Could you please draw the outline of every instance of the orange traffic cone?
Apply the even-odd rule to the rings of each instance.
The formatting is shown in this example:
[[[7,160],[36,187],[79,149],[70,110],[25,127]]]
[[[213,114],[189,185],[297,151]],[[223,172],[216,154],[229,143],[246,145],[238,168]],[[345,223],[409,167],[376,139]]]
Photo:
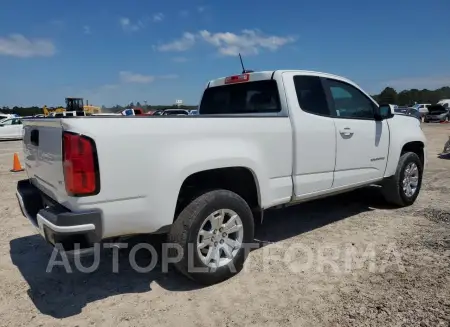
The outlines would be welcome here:
[[[12,167],[11,172],[19,172],[24,170],[20,163],[20,161],[17,153],[14,153],[13,164],[13,169]]]

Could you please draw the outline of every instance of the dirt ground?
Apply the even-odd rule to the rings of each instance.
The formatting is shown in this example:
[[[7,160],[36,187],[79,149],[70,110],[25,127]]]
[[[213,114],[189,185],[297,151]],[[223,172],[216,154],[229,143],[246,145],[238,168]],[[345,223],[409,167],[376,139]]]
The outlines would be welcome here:
[[[45,272],[52,251],[21,214],[15,196],[16,181],[26,177],[25,173],[11,173],[12,155],[15,151],[21,152],[21,142],[0,142],[0,326],[9,326],[198,326],[450,326],[450,159],[441,159],[437,157],[450,133],[450,125],[422,124],[428,139],[428,164],[420,196],[413,206],[401,209],[392,209],[385,205],[377,189],[369,188],[332,198],[321,200],[266,213],[264,225],[257,230],[257,238],[262,247],[252,251],[244,271],[226,282],[213,286],[201,288],[174,272],[164,273],[157,269],[149,273],[138,273],[131,269],[126,250],[120,254],[119,273],[113,273],[110,253],[105,255],[99,269],[89,274],[79,272],[67,273],[59,266],[50,273]],[[143,267],[151,260],[147,252],[138,252],[138,261]]]

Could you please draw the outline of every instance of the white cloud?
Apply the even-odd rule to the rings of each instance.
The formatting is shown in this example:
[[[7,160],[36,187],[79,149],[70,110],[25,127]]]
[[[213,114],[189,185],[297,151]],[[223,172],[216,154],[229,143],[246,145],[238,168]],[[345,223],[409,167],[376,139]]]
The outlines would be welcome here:
[[[54,55],[56,51],[56,47],[50,40],[44,39],[29,39],[24,36],[20,34],[13,34],[7,37],[0,37],[0,55],[11,56],[23,58],[37,57],[38,56],[45,57],[49,57]]]
[[[440,88],[444,86],[450,86],[450,76],[425,76],[421,77],[410,77],[394,79],[380,83],[383,88],[389,86],[395,88],[398,92],[402,90],[409,89],[425,89],[423,88],[431,89],[435,89]]]
[[[120,78],[123,83],[139,83],[144,84],[153,82],[155,79],[155,77],[150,75],[144,75],[136,73],[133,73],[129,71],[122,71],[118,74]]]
[[[160,51],[185,51],[193,47],[197,40],[201,40],[210,45],[214,46],[221,55],[230,56],[235,56],[239,53],[246,55],[258,55],[261,49],[275,51],[287,44],[295,42],[295,37],[291,36],[283,36],[266,35],[257,30],[243,30],[240,35],[229,32],[217,33],[212,33],[204,29],[196,34],[185,32],[182,37],[169,43],[160,45],[156,48]]]
[[[164,15],[163,13],[157,13],[153,15],[153,21],[155,22],[159,22],[163,20],[165,16]]]
[[[91,30],[90,26],[86,25],[84,26],[83,27],[84,34],[90,34],[92,33]]]
[[[174,60],[172,61],[179,63],[187,62],[189,60],[185,57],[175,57],[171,59]]]
[[[281,47],[289,43],[295,42],[295,38],[291,36],[286,36],[286,37],[266,35],[257,30],[243,30],[240,35],[229,32],[221,33],[210,33],[207,29],[199,32],[200,37],[205,41],[217,48],[218,52],[223,55],[234,56],[240,53],[244,55],[257,55],[261,49],[266,49],[271,51],[275,51]]]
[[[137,31],[144,27],[144,25],[142,21],[140,20],[137,21],[137,23],[133,23],[129,18],[123,17],[119,19],[119,22],[123,30],[128,31]]]
[[[162,51],[179,51],[179,52],[188,50],[189,49],[195,44],[195,40],[196,36],[194,34],[187,32],[185,32],[181,38],[173,41],[169,43],[157,46],[157,50]]]

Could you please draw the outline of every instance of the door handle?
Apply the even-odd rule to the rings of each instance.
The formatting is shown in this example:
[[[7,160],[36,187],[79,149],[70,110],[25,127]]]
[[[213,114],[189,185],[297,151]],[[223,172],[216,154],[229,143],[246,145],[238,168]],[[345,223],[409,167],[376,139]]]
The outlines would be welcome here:
[[[350,128],[347,127],[342,130],[340,130],[340,134],[343,136],[351,137],[354,133]]]

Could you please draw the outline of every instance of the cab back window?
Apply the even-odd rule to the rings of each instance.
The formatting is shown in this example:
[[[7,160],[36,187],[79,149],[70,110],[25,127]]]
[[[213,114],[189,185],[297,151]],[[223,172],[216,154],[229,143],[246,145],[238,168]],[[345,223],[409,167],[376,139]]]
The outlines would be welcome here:
[[[202,98],[199,110],[199,114],[240,114],[263,113],[276,113],[281,111],[281,107],[280,102],[277,84],[275,80],[258,81],[225,85],[206,89]]]

